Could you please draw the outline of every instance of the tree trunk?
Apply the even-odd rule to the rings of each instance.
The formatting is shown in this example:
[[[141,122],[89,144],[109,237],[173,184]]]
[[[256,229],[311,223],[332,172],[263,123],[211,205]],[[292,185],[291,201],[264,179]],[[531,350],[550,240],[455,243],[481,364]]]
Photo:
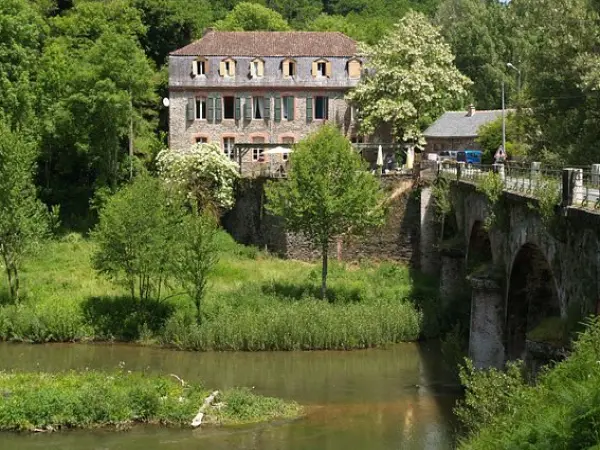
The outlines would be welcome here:
[[[13,272],[14,292],[14,299],[17,303],[19,300],[19,294],[20,286],[18,270],[16,266],[13,266]]]
[[[321,294],[322,300],[326,298],[327,285],[328,263],[328,244],[324,244],[322,250],[322,277]]]

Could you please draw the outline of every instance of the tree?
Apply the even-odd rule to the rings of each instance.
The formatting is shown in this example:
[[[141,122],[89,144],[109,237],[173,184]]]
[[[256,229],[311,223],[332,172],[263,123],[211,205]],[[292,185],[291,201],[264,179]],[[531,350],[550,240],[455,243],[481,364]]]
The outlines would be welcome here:
[[[202,210],[211,211],[216,218],[220,212],[230,209],[234,203],[234,183],[239,177],[238,166],[228,158],[216,144],[200,144],[195,144],[186,151],[179,151],[163,150],[157,157],[157,164],[162,178],[177,191],[193,201],[192,203]]]
[[[371,75],[364,78],[348,96],[349,101],[358,105],[362,131],[366,134],[372,134],[378,126],[385,125],[390,126],[393,133],[402,140],[422,144],[422,129],[445,109],[464,97],[470,81],[457,70],[453,63],[453,56],[449,46],[443,40],[437,28],[432,25],[425,16],[419,13],[409,12],[381,42],[371,47],[364,47]]]
[[[538,130],[537,124],[534,119],[531,112],[524,110],[516,112],[507,113],[506,118],[506,150],[507,156],[511,159],[522,159],[528,157],[531,145],[529,144],[534,140]],[[489,123],[481,126],[478,131],[477,143],[481,146],[484,152],[483,160],[487,163],[492,163],[495,152],[502,144],[502,118],[499,118]]]
[[[259,4],[246,2],[240,2],[227,15],[224,19],[215,23],[215,28],[220,30],[233,31],[285,31],[290,30],[290,26],[284,18],[279,13]]]
[[[212,270],[218,259],[216,240],[217,229],[215,219],[210,215],[199,213],[197,208],[193,207],[191,213],[186,214],[182,222],[178,236],[179,240],[174,251],[174,263],[173,272],[175,277],[192,300],[196,308],[197,323],[201,324],[201,304],[205,295],[208,279]]]
[[[9,296],[15,301],[19,300],[20,288],[19,272],[24,257],[35,250],[38,244],[46,235],[48,231],[48,217],[46,209],[38,199],[33,179],[35,168],[35,160],[37,153],[35,145],[17,132],[12,132],[6,124],[0,121],[0,253],[6,274],[9,288]]]
[[[506,72],[506,62],[512,62],[520,66],[522,47],[518,27],[512,26],[508,7],[495,0],[445,0],[439,5],[434,22],[440,26],[441,33],[450,45],[455,56],[456,67],[473,81],[470,91],[475,105],[480,109],[492,109],[501,107],[501,84],[504,79],[507,92],[516,90],[516,77],[507,77]]]
[[[328,261],[328,247],[337,237],[361,234],[369,227],[380,225],[383,219],[382,194],[378,180],[366,170],[360,157],[353,149],[349,141],[333,126],[325,125],[296,145],[290,159],[290,168],[287,181],[272,181],[267,186],[267,208],[273,213],[283,218],[290,231],[303,233],[322,254],[322,278],[321,295],[325,298],[327,287]]]
[[[132,183],[123,187],[109,199],[101,211],[99,221],[91,235],[98,245],[92,260],[94,268],[100,273],[126,286],[132,299],[146,300],[151,298],[160,299],[163,287],[172,275],[172,255],[178,244],[178,234],[184,215],[184,210],[180,202],[169,194],[168,190],[161,181],[148,175],[139,175]]]

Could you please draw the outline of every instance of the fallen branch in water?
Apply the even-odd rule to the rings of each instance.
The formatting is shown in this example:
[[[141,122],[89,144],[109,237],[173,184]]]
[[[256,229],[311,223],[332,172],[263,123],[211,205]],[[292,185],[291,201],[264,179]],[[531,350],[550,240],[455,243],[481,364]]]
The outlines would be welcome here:
[[[195,428],[201,425],[203,417],[207,408],[211,406],[212,403],[215,399],[219,393],[219,390],[215,391],[205,399],[197,414],[192,421],[191,426]]]
[[[182,386],[185,386],[185,381],[177,375],[175,374],[170,374],[170,376],[175,378],[176,379],[180,382]]]

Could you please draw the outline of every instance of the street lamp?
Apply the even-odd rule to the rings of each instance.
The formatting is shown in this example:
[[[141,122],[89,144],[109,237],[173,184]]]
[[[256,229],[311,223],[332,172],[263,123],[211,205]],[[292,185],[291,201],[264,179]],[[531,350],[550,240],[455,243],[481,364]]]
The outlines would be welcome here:
[[[509,63],[511,62],[507,63],[507,67],[516,71],[518,75],[517,88],[517,95],[520,96],[521,80],[521,71],[511,63]]]

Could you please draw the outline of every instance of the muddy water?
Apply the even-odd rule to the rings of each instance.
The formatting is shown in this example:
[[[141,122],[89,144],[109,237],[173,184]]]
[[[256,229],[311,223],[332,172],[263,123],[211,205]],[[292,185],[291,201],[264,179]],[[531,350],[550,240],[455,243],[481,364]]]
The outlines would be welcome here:
[[[49,435],[0,434],[0,449],[38,449],[151,450],[232,449],[255,450],[306,450],[310,449],[343,450],[363,449],[374,450],[442,450],[452,448],[451,408],[457,395],[441,365],[439,351],[434,345],[404,344],[381,350],[342,352],[196,353],[120,345],[53,345],[37,346],[0,344],[0,370],[37,370],[54,371],[85,368],[112,369],[124,363],[126,368],[164,374],[174,373],[187,380],[201,380],[209,387],[253,386],[258,393],[296,400],[306,407],[307,416],[292,422],[231,428],[190,430],[153,427],[137,427],[127,432],[89,431],[62,432]]]

